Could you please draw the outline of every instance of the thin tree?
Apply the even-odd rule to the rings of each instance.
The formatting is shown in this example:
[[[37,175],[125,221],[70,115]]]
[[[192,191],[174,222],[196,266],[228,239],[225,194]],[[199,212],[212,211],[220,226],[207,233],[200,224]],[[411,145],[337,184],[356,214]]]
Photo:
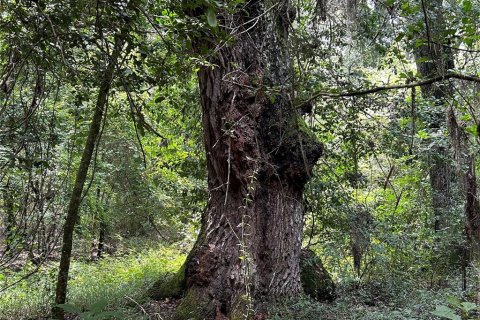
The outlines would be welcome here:
[[[63,229],[63,237],[59,270],[56,287],[55,305],[53,309],[53,316],[57,319],[64,319],[64,311],[59,305],[65,304],[66,300],[68,279],[73,242],[73,233],[75,225],[78,220],[80,206],[83,195],[84,187],[88,172],[95,149],[98,144],[101,130],[102,120],[105,114],[110,90],[115,73],[118,69],[119,63],[124,45],[134,20],[133,17],[126,17],[120,31],[114,37],[114,44],[112,52],[107,58],[108,63],[100,73],[101,79],[94,111],[81,159],[68,207],[66,218]],[[126,7],[127,14],[135,13],[135,0],[131,0]]]

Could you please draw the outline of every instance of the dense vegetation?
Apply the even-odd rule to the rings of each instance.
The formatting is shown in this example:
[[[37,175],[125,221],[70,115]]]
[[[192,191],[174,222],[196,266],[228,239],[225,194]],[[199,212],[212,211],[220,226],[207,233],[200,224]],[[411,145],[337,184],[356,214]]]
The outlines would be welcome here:
[[[210,0],[170,1],[118,0],[112,1],[0,0],[0,319],[177,319],[480,319],[480,207],[476,175],[480,138],[480,24],[480,2],[473,0],[342,0],[220,1]]]

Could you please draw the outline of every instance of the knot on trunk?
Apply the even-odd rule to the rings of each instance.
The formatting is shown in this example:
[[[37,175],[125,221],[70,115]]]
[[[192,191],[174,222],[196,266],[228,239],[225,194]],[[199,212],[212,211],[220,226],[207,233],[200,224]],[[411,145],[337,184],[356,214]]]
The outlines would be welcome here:
[[[323,150],[323,146],[318,140],[313,132],[292,106],[288,97],[278,96],[273,106],[265,109],[261,116],[258,129],[263,142],[263,151],[265,158],[263,172],[264,176],[271,177],[276,180],[279,178],[301,189],[310,178],[315,164],[322,154]]]

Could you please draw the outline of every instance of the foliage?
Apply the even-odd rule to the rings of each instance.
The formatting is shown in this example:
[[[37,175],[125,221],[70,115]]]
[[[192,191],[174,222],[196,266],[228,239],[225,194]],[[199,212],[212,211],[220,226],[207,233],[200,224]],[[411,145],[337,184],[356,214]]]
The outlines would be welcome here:
[[[131,304],[131,299],[140,302],[144,301],[145,288],[149,287],[154,281],[175,271],[182,265],[185,255],[180,253],[177,248],[158,247],[144,252],[132,251],[121,257],[102,259],[99,263],[85,262],[74,262],[71,273],[72,277],[68,294],[68,305],[76,311],[86,312],[84,316],[88,316],[88,312],[106,316],[102,311],[114,311],[127,306]],[[44,267],[38,272],[17,285],[3,292],[0,298],[0,319],[24,319],[43,316],[50,312],[52,297],[55,281],[56,265],[52,264]],[[7,276],[8,283],[17,280],[21,275],[12,273]]]
[[[298,123],[300,130],[314,136],[324,144],[324,153],[305,192],[305,246],[316,252],[340,289],[338,301],[324,305],[305,299],[289,302],[272,312],[272,319],[343,319],[417,319],[437,316],[452,319],[476,318],[474,299],[467,294],[479,289],[473,261],[467,261],[468,240],[465,234],[465,202],[462,183],[466,169],[460,158],[478,156],[479,87],[466,81],[452,80],[433,85],[446,92],[450,85],[453,93],[446,99],[426,95],[421,87],[334,98],[327,94],[352,92],[387,84],[400,85],[422,80],[417,65],[439,63],[430,56],[418,54],[422,48],[439,45],[453,61],[448,70],[477,76],[480,39],[478,1],[422,1],[400,0],[343,2],[302,0],[293,2],[297,8],[288,46],[293,60],[292,88],[286,88],[294,105],[303,106]],[[203,150],[202,117],[195,73],[202,67],[215,68],[207,59],[219,49],[209,50],[215,39],[222,47],[233,41],[218,13],[242,14],[247,1],[140,1],[135,24],[126,41],[108,99],[108,108],[83,196],[80,218],[76,226],[74,256],[67,309],[88,318],[100,318],[128,312],[126,296],[141,302],[147,287],[178,269],[185,256],[174,249],[146,249],[162,244],[178,243],[188,248],[199,230],[201,213],[208,199],[206,176],[207,156]],[[104,68],[122,22],[132,18],[124,14],[125,1],[99,2],[97,8],[89,1],[6,1],[0,1],[0,291],[0,318],[20,319],[46,316],[51,308],[62,223]],[[449,191],[452,195],[445,229],[435,230],[431,163],[440,159],[454,170]],[[448,109],[459,124],[466,147],[457,153],[445,116]],[[192,52],[193,38],[202,43],[198,51]],[[472,172],[478,171],[480,163],[475,159]],[[309,99],[319,92],[328,93],[320,98]],[[141,244],[138,249],[128,249],[135,241]],[[251,88],[260,92],[278,88]],[[459,292],[459,282],[468,284]]]

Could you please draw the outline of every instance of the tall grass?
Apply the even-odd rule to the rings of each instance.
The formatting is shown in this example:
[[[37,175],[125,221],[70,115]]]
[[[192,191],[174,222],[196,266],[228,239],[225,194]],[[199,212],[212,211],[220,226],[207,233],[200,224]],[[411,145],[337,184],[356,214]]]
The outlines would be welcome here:
[[[166,275],[179,269],[185,258],[177,249],[163,248],[153,249],[140,253],[131,253],[122,257],[108,257],[97,262],[85,262],[73,261],[71,266],[68,295],[68,303],[78,308],[85,309],[99,300],[107,301],[110,308],[118,308],[134,301],[142,302],[144,293],[153,282]],[[54,299],[54,289],[56,274],[56,264],[51,264],[43,267],[32,276],[0,294],[0,320],[41,318],[48,316]],[[5,276],[3,283],[10,283],[22,275],[18,273]]]

